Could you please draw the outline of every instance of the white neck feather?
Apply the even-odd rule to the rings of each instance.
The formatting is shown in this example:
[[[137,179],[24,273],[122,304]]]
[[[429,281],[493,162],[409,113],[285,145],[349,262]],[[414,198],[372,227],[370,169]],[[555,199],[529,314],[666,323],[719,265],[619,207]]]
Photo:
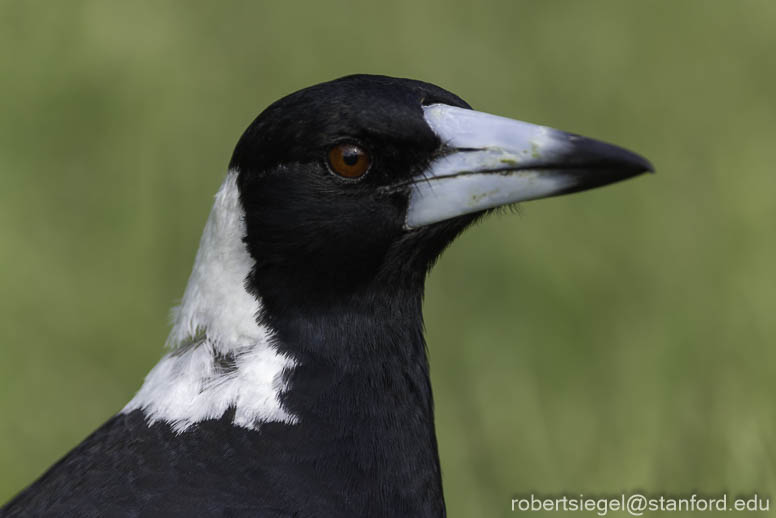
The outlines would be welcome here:
[[[175,348],[184,344],[189,340],[205,332],[212,344],[222,352],[227,352],[231,349],[267,341],[267,330],[256,323],[256,316],[260,309],[260,302],[245,290],[245,283],[254,262],[248,253],[242,240],[245,234],[244,212],[240,203],[238,189],[236,183],[237,171],[230,171],[215,197],[215,202],[205,226],[193,268],[181,304],[173,310],[173,326],[167,342],[168,346]]]
[[[192,272],[180,304],[173,312],[173,326],[166,344],[173,349],[150,372],[140,390],[121,412],[126,413],[140,408],[150,423],[161,420],[169,423],[180,433],[200,421],[219,418],[230,408],[235,408],[234,425],[257,429],[261,423],[271,421],[296,422],[296,418],[281,407],[279,396],[285,389],[282,379],[284,370],[293,368],[295,364],[292,359],[278,353],[272,344],[270,331],[256,322],[261,306],[260,301],[246,291],[245,283],[254,263],[242,241],[245,234],[244,212],[240,203],[236,181],[238,172],[231,169],[217,194],[202,236]],[[229,368],[225,369],[222,362],[227,356]]]

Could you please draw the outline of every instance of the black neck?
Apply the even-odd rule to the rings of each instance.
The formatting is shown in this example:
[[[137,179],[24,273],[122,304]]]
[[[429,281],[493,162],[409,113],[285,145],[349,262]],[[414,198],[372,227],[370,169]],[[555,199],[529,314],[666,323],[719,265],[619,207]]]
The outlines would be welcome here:
[[[248,211],[246,244],[256,263],[246,285],[262,302],[261,322],[274,332],[275,346],[298,364],[284,375],[287,389],[280,398],[286,410],[300,420],[292,426],[268,423],[262,427],[266,443],[291,457],[288,467],[304,478],[313,477],[316,482],[307,486],[340,499],[346,512],[329,515],[368,516],[441,516],[445,515],[421,307],[426,272],[448,243],[478,216],[471,215],[396,236],[379,229],[337,246],[326,246],[330,233],[304,235],[289,251],[286,241],[276,239],[280,233],[267,231],[267,219],[257,216],[254,209]]]
[[[367,509],[370,516],[396,515],[441,516],[444,512],[438,455],[434,429],[433,406],[421,313],[422,277],[410,284],[384,283],[374,284],[337,296],[327,296],[325,303],[312,297],[297,298],[288,292],[272,293],[262,292],[263,321],[274,330],[277,348],[294,359],[298,366],[286,374],[287,390],[281,398],[286,410],[299,418],[289,448],[303,448],[295,453],[302,458],[312,457],[321,477],[328,478],[333,487],[351,488],[345,497],[355,504],[353,509]]]

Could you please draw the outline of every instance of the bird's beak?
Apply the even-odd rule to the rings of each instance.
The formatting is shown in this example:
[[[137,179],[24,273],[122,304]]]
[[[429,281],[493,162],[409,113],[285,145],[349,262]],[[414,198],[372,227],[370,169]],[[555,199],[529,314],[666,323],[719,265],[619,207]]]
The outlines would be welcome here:
[[[426,122],[442,141],[446,153],[433,161],[424,173],[412,179],[406,221],[406,228],[416,228],[461,215],[508,204],[589,189],[625,179],[654,170],[648,160],[634,153],[613,145],[543,126],[443,104],[424,106]]]

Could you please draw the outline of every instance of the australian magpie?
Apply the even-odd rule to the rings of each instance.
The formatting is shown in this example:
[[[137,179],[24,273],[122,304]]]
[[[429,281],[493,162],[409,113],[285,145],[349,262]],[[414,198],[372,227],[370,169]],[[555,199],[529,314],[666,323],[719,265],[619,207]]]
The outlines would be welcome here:
[[[445,515],[421,307],[426,274],[445,247],[470,224],[498,206],[601,186],[653,170],[648,160],[619,147],[545,127],[475,111],[459,97],[427,82],[356,74],[300,90],[268,106],[240,137],[206,225],[192,271],[168,339],[169,351],[151,371],[130,403],[0,510],[1,516],[118,516],[389,517]]]

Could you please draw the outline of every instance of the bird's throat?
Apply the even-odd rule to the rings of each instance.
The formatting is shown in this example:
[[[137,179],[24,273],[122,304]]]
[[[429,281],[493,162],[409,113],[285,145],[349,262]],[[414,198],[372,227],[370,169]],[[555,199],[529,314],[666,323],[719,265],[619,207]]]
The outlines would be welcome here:
[[[363,498],[362,506],[375,505],[374,510],[392,508],[400,515],[440,515],[443,504],[427,356],[422,332],[421,291],[393,287],[381,290],[371,288],[325,305],[287,302],[263,299],[262,323],[272,329],[278,353],[294,359],[295,367],[287,371],[284,384],[287,388],[280,397],[284,409],[299,420],[296,424],[264,427],[266,431],[283,429],[272,440],[280,441],[289,452],[310,459],[307,467],[319,476],[352,481],[352,498]],[[371,494],[378,487],[379,493]]]

